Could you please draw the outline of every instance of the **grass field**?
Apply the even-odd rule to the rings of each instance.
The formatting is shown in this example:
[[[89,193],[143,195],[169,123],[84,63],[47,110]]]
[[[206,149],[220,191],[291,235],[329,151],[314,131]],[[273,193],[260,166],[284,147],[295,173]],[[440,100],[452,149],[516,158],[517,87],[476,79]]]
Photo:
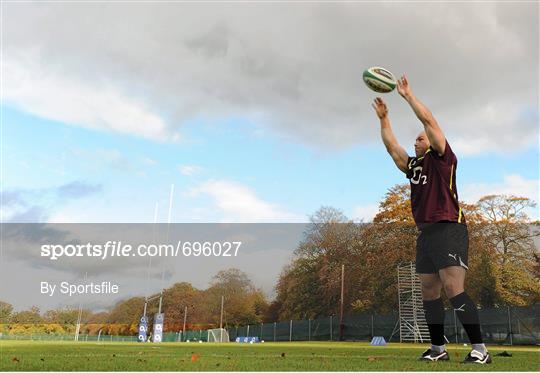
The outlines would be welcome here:
[[[151,344],[123,343],[24,341],[0,341],[0,371],[200,371],[352,371],[356,370],[381,371],[435,370],[454,371],[536,371],[540,369],[540,347],[489,347],[493,354],[505,350],[511,352],[513,357],[493,357],[493,364],[484,366],[459,364],[468,352],[468,347],[449,345],[451,361],[434,363],[417,361],[417,357],[427,345],[417,345],[392,343],[383,347],[372,347],[368,343],[354,342],[292,342],[248,344],[176,343]]]

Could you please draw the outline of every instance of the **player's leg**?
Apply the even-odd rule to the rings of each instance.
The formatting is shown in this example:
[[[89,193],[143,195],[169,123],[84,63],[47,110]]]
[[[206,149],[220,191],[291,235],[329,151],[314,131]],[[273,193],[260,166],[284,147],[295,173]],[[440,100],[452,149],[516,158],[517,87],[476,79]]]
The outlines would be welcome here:
[[[466,270],[460,266],[452,266],[441,269],[439,273],[443,283],[445,291],[454,309],[468,336],[472,346],[473,351],[466,357],[466,362],[485,363],[491,362],[491,359],[482,339],[480,324],[477,308],[473,301],[464,290],[464,285]]]
[[[424,359],[433,360],[448,360],[448,355],[446,352],[444,337],[444,306],[441,297],[441,292],[443,284],[437,273],[427,274],[420,273],[419,276],[422,288],[423,307],[430,336],[431,344],[429,357],[423,356]]]
[[[431,347],[423,353],[420,359],[432,361],[441,360],[448,360],[449,357],[445,349],[444,336],[444,307],[441,298],[442,282],[436,269],[427,252],[428,248],[425,232],[419,236],[417,243],[416,268],[421,284],[422,295],[424,312],[430,336],[431,343]]]
[[[438,273],[418,273],[421,284],[422,297],[423,301],[432,301],[440,298],[443,285],[442,281]]]
[[[433,259],[436,266],[446,294],[450,301],[471,342],[473,350],[466,358],[466,362],[485,363],[491,363],[491,358],[483,342],[477,308],[473,301],[464,290],[466,272],[467,267],[468,245],[468,235],[466,226],[459,224],[449,224],[445,224],[444,233],[440,236],[445,240],[444,245],[441,241],[441,249],[436,251]]]

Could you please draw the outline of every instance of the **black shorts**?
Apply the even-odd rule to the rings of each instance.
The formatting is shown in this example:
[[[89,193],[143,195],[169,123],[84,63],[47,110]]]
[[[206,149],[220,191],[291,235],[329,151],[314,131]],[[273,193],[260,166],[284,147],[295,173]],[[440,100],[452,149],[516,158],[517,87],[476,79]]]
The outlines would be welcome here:
[[[416,254],[416,272],[428,274],[437,273],[440,269],[451,266],[461,266],[468,270],[468,232],[466,224],[447,222],[438,222],[422,230],[417,239]]]

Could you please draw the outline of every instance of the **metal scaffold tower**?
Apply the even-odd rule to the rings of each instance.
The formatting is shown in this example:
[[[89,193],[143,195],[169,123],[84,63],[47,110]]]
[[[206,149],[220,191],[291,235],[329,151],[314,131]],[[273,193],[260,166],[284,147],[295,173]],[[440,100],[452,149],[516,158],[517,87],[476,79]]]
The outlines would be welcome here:
[[[400,342],[425,342],[430,340],[429,333],[424,314],[421,291],[421,286],[419,278],[416,273],[415,267],[415,263],[409,262],[398,266],[398,288],[399,310]]]

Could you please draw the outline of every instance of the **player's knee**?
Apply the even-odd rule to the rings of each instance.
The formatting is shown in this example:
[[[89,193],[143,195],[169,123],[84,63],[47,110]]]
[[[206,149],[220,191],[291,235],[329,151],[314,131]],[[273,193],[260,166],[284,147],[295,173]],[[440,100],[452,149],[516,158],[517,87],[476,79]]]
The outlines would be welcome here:
[[[461,284],[454,282],[446,282],[445,284],[444,282],[444,287],[447,298],[451,298],[463,292],[464,290],[462,284]]]
[[[440,296],[440,290],[441,290],[439,286],[428,284],[423,284],[422,287],[422,296],[423,300],[434,300],[439,298]]]

